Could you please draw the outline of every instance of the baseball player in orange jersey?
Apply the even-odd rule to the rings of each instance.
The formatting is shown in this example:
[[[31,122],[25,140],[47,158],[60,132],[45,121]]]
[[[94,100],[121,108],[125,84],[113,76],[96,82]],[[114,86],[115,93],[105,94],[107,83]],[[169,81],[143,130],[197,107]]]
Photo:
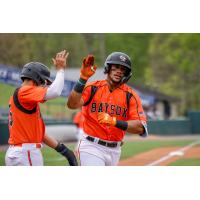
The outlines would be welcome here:
[[[9,114],[9,130],[10,136],[8,142],[10,145],[6,153],[5,159],[6,165],[16,166],[17,165],[28,165],[30,166],[43,165],[43,158],[40,150],[43,142],[49,146],[53,148],[64,156],[68,159],[70,165],[77,165],[77,162],[73,152],[67,148],[64,144],[58,143],[56,140],[45,134],[45,126],[40,112],[39,103],[43,103],[46,101],[60,96],[61,93],[64,86],[64,68],[66,67],[66,63],[68,54],[65,50],[57,53],[56,57],[52,59],[57,71],[56,77],[53,83],[50,79],[50,72],[47,66],[41,63],[37,62],[31,62],[26,64],[23,68],[21,74],[21,78],[23,82],[21,86],[15,90],[14,94],[10,97],[9,106],[10,109]]]
[[[135,91],[125,84],[129,80],[132,75],[131,60],[128,55],[121,52],[114,52],[108,56],[105,62],[105,74],[107,74],[107,80],[101,80],[86,84],[87,80],[95,73],[96,67],[94,64],[94,55],[89,55],[84,59],[80,73],[80,77],[75,86],[68,99],[67,106],[73,110],[81,106],[84,117],[84,121],[83,125],[84,133],[83,137],[79,145],[79,151],[80,165],[85,166],[89,165],[96,166],[110,166],[117,165],[121,154],[121,146],[123,143],[123,139],[126,131],[133,134],[138,134],[145,138],[148,134],[145,114],[142,107],[140,98]]]

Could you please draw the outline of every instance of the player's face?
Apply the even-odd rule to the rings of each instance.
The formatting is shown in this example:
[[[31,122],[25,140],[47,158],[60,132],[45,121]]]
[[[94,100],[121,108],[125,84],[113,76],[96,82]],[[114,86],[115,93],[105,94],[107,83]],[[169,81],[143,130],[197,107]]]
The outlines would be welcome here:
[[[123,66],[119,65],[114,65],[114,63],[111,67],[109,74],[109,77],[113,82],[118,83],[119,83],[125,74],[126,70],[127,69]]]

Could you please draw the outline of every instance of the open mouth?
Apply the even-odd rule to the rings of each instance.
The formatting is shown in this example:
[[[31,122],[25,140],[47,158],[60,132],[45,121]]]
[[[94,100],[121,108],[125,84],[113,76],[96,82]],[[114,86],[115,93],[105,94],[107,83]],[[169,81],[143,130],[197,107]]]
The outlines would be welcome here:
[[[114,75],[114,78],[117,79],[121,79],[123,77],[120,75]]]

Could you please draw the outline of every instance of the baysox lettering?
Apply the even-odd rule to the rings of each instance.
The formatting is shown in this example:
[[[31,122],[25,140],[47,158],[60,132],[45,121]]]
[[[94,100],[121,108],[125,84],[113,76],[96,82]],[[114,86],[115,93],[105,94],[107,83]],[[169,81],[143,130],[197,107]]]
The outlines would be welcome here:
[[[127,117],[127,110],[128,110],[127,108],[123,108],[117,105],[110,104],[106,103],[102,103],[98,104],[95,102],[94,101],[91,105],[90,109],[92,113],[95,112],[105,112],[109,114],[114,115],[121,116],[125,118]]]

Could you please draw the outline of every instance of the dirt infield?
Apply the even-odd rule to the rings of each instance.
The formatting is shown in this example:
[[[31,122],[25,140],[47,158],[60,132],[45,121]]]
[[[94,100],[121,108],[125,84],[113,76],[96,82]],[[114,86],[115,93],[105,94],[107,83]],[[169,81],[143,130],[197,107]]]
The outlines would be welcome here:
[[[145,166],[151,164],[159,166],[165,166],[181,158],[200,158],[200,147],[192,147],[183,151],[179,150],[182,148],[178,147],[167,147],[163,148],[157,148],[144,153],[139,154],[130,158],[120,161],[119,165],[122,166]],[[158,161],[156,164],[155,161]]]

